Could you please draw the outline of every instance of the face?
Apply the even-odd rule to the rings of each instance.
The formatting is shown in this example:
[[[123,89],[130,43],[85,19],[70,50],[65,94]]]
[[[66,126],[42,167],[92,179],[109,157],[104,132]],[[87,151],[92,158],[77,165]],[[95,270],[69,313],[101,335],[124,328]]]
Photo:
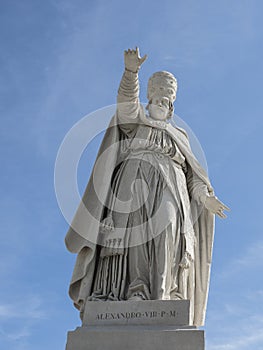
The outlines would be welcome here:
[[[162,121],[166,120],[169,114],[169,109],[170,103],[168,98],[167,97],[164,97],[160,98],[153,98],[151,102],[148,107],[148,112],[149,110],[150,117],[156,120],[160,120]]]

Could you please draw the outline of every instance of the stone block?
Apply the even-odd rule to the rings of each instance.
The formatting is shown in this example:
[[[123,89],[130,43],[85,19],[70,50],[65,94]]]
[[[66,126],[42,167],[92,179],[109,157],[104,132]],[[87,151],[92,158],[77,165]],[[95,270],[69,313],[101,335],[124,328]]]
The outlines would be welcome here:
[[[189,309],[190,305],[188,300],[150,300],[148,301],[92,302],[88,302],[85,309],[82,327],[78,327],[75,331],[68,332],[68,336],[66,350],[162,350],[166,349],[173,350],[204,350],[204,331],[195,329],[196,327],[189,325]]]
[[[129,301],[105,302],[95,301],[87,302],[86,305],[83,320],[83,326],[91,326],[132,325],[155,325],[176,326],[180,327],[189,325],[189,309],[190,305],[189,300],[148,300],[146,301]]]
[[[68,338],[66,350],[149,350],[204,350],[204,333],[202,330],[184,329],[171,330],[155,329],[145,329],[141,326],[127,329],[123,326],[122,329],[107,327],[103,330],[101,326],[90,330],[86,327],[81,327],[72,332],[68,332]]]

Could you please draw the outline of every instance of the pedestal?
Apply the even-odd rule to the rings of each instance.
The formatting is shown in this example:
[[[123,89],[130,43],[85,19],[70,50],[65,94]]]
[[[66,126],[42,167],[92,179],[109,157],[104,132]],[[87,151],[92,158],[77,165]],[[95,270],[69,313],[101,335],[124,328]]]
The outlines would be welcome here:
[[[156,300],[154,301],[134,301],[112,302],[88,302],[85,309],[82,327],[78,327],[75,331],[68,332],[67,346],[66,350],[149,350],[204,350],[204,331],[195,329],[197,328],[189,325],[189,300],[183,300],[170,301],[166,300]]]

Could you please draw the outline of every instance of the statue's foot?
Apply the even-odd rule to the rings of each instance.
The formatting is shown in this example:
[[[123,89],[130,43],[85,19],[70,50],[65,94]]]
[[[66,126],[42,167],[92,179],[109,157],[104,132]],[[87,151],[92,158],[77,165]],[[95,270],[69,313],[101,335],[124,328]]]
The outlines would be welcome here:
[[[135,293],[131,295],[132,296],[128,298],[128,301],[140,301],[145,300],[144,296],[142,294],[138,293]]]

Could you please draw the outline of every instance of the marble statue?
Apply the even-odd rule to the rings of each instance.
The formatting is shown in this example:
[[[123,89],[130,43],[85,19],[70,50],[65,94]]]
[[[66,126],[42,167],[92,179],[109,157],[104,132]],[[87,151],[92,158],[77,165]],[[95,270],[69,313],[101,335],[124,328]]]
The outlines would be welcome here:
[[[117,101],[117,109],[104,136],[92,173],[81,203],[66,237],[66,245],[70,251],[78,254],[70,286],[70,296],[82,316],[86,301],[100,302],[132,300],[171,300],[190,299],[191,324],[199,326],[204,324],[208,291],[213,240],[215,214],[222,218],[226,217],[224,210],[230,210],[216,196],[205,171],[192,153],[186,130],[172,125],[169,121],[173,114],[178,82],[171,73],[165,71],[155,72],[149,80],[147,93],[148,103],[146,110],[140,103],[138,73],[147,56],[140,57],[139,48],[126,50],[124,54],[125,68],[119,87]]]

